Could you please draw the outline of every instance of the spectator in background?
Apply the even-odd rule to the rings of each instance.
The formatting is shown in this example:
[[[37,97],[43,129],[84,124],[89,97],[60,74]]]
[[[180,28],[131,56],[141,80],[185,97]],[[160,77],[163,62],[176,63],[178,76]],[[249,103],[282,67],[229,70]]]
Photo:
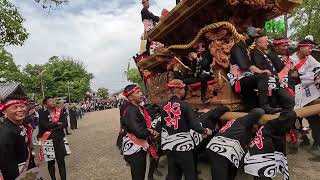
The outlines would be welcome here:
[[[75,105],[71,105],[69,110],[70,124],[71,127],[69,128],[73,129],[71,130],[78,129],[77,126],[77,111]]]
[[[69,115],[69,113],[68,104],[64,104],[63,101],[60,105],[60,106],[63,110],[63,112],[67,118]],[[65,128],[66,135],[71,135],[71,134],[68,130],[69,125],[68,118],[67,119],[67,120]]]
[[[39,117],[39,113],[38,115],[39,108],[35,108],[38,106],[35,104],[31,104],[29,107],[29,114],[27,118],[28,123],[29,122],[33,129],[32,135],[32,139],[33,145],[37,145],[38,143],[37,137],[38,133]]]

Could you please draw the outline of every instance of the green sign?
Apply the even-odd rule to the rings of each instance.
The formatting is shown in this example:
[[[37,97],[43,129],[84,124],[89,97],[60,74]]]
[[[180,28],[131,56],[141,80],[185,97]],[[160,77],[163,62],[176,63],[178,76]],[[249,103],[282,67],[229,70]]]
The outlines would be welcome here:
[[[285,28],[284,21],[269,20],[271,21],[267,21],[265,24],[265,30],[268,32],[275,32],[279,33],[284,32]]]

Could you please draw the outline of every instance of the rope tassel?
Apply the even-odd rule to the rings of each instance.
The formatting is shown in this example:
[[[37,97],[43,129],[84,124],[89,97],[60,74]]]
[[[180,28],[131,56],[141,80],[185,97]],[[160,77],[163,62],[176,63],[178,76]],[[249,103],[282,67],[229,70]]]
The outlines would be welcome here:
[[[233,24],[232,24],[228,22],[222,21],[224,22],[219,22],[211,24],[206,26],[200,30],[195,38],[195,39],[188,44],[184,45],[172,45],[167,48],[170,49],[188,49],[192,47],[195,43],[197,43],[203,34],[210,30],[216,29],[221,27],[224,26],[232,33],[232,36],[236,42],[238,42],[243,39],[244,39],[244,36],[238,33],[236,29]]]

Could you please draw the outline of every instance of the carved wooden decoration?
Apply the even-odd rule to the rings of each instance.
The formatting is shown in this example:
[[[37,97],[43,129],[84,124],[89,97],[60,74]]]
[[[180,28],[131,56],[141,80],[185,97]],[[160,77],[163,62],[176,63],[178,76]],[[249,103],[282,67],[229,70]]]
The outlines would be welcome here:
[[[216,22],[227,21],[234,25],[239,33],[244,32],[245,28],[249,26],[261,27],[264,26],[264,21],[286,13],[298,5],[300,0],[203,0],[188,0],[181,3],[170,12],[163,12],[163,17],[156,27],[148,33],[148,39],[164,43],[166,48],[160,48],[156,49],[153,55],[138,63],[138,68],[142,70],[148,93],[148,97],[151,103],[159,104],[167,100],[170,96],[167,86],[167,82],[174,79],[174,71],[179,71],[183,73],[187,73],[186,67],[174,60],[174,57],[184,57],[191,51],[190,47],[173,49],[167,48],[171,45],[180,44],[188,44],[196,37],[200,29],[208,25]],[[200,97],[200,87],[187,87],[186,96],[187,101],[194,105],[202,108],[206,108],[222,104],[226,105],[233,110],[241,110],[241,100],[234,92],[228,81],[226,74],[228,72],[230,60],[230,51],[232,47],[236,42],[233,33],[227,27],[220,27],[204,33],[201,38],[206,41],[209,46],[207,48],[213,57],[211,67],[214,73],[214,83],[209,84],[207,90],[206,95],[209,99],[209,104],[203,104]]]

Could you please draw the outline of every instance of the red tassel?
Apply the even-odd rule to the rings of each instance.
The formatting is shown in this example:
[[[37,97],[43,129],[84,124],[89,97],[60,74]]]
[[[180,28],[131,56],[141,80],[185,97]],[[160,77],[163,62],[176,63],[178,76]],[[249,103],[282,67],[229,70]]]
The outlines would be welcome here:
[[[237,79],[235,83],[235,91],[236,93],[240,93],[241,91],[241,85],[239,80]]]
[[[290,88],[288,87],[286,88],[289,94],[289,95],[294,96],[295,96],[295,92]]]
[[[158,156],[154,146],[152,145],[150,145],[148,149],[148,151],[153,158],[157,160],[158,158]]]
[[[287,135],[287,139],[290,144],[297,144],[298,140],[298,138],[296,133],[292,128]]]

